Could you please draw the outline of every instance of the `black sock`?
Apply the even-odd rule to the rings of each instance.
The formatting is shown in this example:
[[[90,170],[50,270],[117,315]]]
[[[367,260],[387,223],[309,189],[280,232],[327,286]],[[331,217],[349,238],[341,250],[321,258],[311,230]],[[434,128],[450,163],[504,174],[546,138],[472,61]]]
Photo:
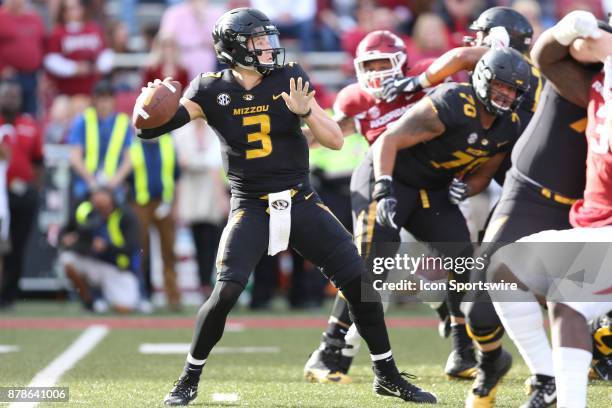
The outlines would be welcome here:
[[[398,374],[398,370],[392,355],[388,357],[380,360],[373,361],[373,369],[377,377],[384,377],[388,378]]]
[[[389,352],[391,348],[384,318],[384,313],[381,301],[365,301],[361,298],[375,300],[378,294],[371,285],[366,282],[362,285],[360,278],[358,278],[345,285],[342,289],[344,295],[347,300],[352,318],[356,326],[357,330],[368,346],[371,355],[380,355]]]
[[[189,376],[191,378],[197,380],[199,380],[205,364],[198,365],[187,362],[186,361],[181,377]]]
[[[501,346],[489,351],[480,351],[481,357],[481,364],[493,364],[500,356],[502,351],[502,347]]]
[[[205,360],[214,346],[222,336],[228,314],[238,299],[243,289],[242,285],[236,282],[230,281],[218,281],[215,286],[211,295],[208,299],[201,307],[197,314],[195,328],[190,350],[191,356],[198,360]]]
[[[444,302],[436,309],[435,309],[440,321],[444,321],[449,315],[449,311],[447,306],[445,302]]]
[[[335,300],[330,317],[330,323],[329,323],[325,333],[328,338],[339,339],[344,340],[344,338],[347,333],[348,329],[352,323],[352,321],[349,315],[349,310],[348,305],[345,299],[339,295],[338,295]]]
[[[473,347],[472,346],[472,341],[467,332],[465,323],[461,324],[455,323],[451,325],[451,332],[452,346],[454,350],[461,352]]]

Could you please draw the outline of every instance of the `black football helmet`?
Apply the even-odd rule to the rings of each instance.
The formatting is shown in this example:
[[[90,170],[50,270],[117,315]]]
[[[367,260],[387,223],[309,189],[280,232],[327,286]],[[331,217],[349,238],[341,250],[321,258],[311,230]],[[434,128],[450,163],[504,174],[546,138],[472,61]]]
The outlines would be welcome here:
[[[485,107],[488,112],[496,115],[500,115],[506,112],[516,110],[522,101],[530,86],[531,70],[530,66],[519,52],[511,48],[504,48],[502,49],[493,49],[484,54],[477,63],[471,78],[472,85],[479,100]],[[491,97],[491,85],[494,79],[514,88],[517,92],[516,98],[508,108],[500,106],[493,101]]]
[[[215,24],[212,35],[216,54],[218,60],[231,66],[237,65],[246,68],[255,70],[265,75],[275,68],[279,68],[284,65],[285,51],[280,45],[278,29],[273,25],[265,14],[253,8],[237,8],[227,12],[221,16]],[[270,53],[271,57],[270,62],[260,62],[260,57]]]
[[[530,46],[533,35],[533,29],[530,23],[523,15],[509,7],[493,7],[486,10],[470,25],[469,29],[475,31],[481,31],[486,34],[491,28],[499,26],[504,27],[508,33],[510,40],[509,46],[522,53],[526,53]]]

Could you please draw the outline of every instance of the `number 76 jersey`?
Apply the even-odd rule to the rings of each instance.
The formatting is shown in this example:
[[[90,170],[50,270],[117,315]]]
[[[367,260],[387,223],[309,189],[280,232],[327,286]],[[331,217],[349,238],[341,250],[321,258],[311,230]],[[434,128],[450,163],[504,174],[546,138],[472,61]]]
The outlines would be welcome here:
[[[297,63],[288,63],[283,68],[275,69],[251,90],[247,90],[238,83],[230,68],[216,73],[204,73],[194,79],[185,93],[184,97],[196,103],[202,108],[208,123],[220,139],[222,146],[222,156],[233,196],[256,198],[268,193],[282,191],[307,182],[309,165],[307,142],[300,128],[300,119],[288,109],[281,95],[284,91],[289,94],[290,77],[296,80],[300,77],[304,83],[310,79]]]

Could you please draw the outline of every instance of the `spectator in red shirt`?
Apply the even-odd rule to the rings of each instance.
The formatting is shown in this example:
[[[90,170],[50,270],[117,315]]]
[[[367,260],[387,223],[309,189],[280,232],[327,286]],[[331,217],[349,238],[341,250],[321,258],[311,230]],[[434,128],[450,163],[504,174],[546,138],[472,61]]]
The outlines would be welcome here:
[[[469,25],[473,22],[478,15],[480,10],[479,3],[477,0],[444,0],[442,10],[442,14],[451,33],[451,48],[458,47],[463,45],[463,38],[471,33],[468,30]]]
[[[0,7],[0,79],[14,78],[20,83],[22,91],[22,99],[23,105],[20,110],[35,115],[37,110],[37,72],[42,64],[44,49],[44,37],[45,33],[43,21],[36,13],[26,7],[26,0],[5,0]]]
[[[47,54],[44,59],[44,65],[59,94],[67,95],[71,97],[73,108],[73,113],[77,114],[90,104],[90,95],[94,84],[100,76],[109,73],[112,67],[113,59],[113,53],[105,44],[103,32],[99,26],[87,18],[85,8],[80,0],[62,0],[59,11],[57,24],[50,36],[48,43]]]
[[[444,22],[439,15],[430,12],[426,12],[419,15],[414,25],[412,36],[412,41],[409,48],[409,61],[418,61],[427,58],[436,58],[443,54],[450,49],[450,35]],[[431,34],[436,32],[436,36]]]
[[[43,155],[41,134],[35,121],[30,115],[20,113],[19,109],[21,105],[21,90],[19,84],[14,81],[3,81],[0,85],[0,130],[3,134],[3,140],[8,146],[10,150],[10,159],[7,174],[9,209],[11,221],[10,228],[11,252],[6,256],[0,292],[0,306],[9,306],[16,301],[18,293],[18,284],[23,268],[23,257],[28,237],[36,218],[36,214],[38,198],[38,188],[42,166]]]
[[[181,83],[184,90],[189,84],[190,79],[186,70],[180,62],[179,50],[175,41],[172,37],[158,35],[154,40],[151,52],[152,58],[150,62],[145,68],[143,75],[143,86],[146,87],[148,82],[152,82],[156,79],[163,79],[167,77],[171,77]]]

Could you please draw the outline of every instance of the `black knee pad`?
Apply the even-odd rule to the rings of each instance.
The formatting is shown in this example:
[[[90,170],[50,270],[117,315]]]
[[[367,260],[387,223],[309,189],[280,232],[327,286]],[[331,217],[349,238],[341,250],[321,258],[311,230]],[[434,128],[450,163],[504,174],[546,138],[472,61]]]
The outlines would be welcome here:
[[[352,240],[348,239],[339,244],[335,249],[325,260],[321,268],[325,276],[329,278],[337,288],[342,289],[348,284],[356,279],[361,278],[365,271],[365,266]]]

